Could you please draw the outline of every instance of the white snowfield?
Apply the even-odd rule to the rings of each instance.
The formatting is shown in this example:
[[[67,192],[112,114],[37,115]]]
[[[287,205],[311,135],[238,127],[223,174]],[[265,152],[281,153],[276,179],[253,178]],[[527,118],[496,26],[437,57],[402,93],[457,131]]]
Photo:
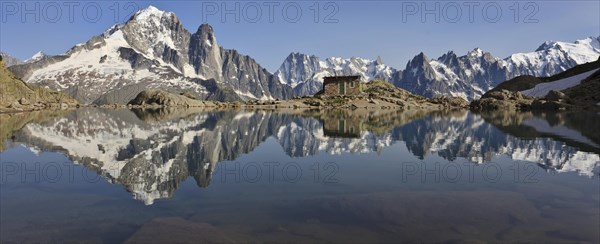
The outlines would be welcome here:
[[[559,91],[567,89],[575,86],[580,84],[582,80],[583,80],[591,75],[600,69],[595,69],[590,71],[577,75],[562,79],[550,82],[541,83],[537,85],[533,88],[528,90],[522,91],[522,94],[528,96],[544,97],[552,90]]]

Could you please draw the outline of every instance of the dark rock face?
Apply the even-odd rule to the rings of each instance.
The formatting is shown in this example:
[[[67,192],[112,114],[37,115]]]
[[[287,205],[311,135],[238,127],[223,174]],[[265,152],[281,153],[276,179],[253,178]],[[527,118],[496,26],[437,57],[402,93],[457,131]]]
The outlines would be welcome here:
[[[118,51],[120,55],[121,58],[128,61],[133,69],[150,69],[153,65],[157,65],[159,63],[158,62],[146,58],[142,55],[136,52],[134,49],[121,47]]]
[[[290,87],[277,81],[276,78],[265,69],[260,66],[254,59],[246,55],[239,54],[236,50],[228,49],[221,49],[222,63],[222,71],[223,77],[236,77],[228,80],[228,84],[230,84],[233,89],[241,93],[250,95],[252,99],[279,98],[291,98],[292,93]]]
[[[437,93],[434,91],[444,92],[446,83],[435,81],[435,72],[429,62],[429,58],[424,53],[420,53],[407,63],[405,70],[400,80],[393,82],[396,86],[416,94],[420,94],[427,97],[432,97]]]
[[[191,35],[188,55],[190,63],[193,65],[195,72],[207,78],[212,78],[218,80],[222,80],[221,68],[222,61],[220,52],[221,52],[220,48],[217,43],[213,31],[212,27],[206,24],[203,24],[198,28],[197,32]]]
[[[494,57],[489,53],[484,52],[479,49],[476,49],[463,56],[458,57],[452,50],[435,60],[430,59],[422,53],[418,55],[410,61],[408,63],[401,78],[395,81],[396,85],[411,92],[432,98],[438,96],[460,96],[465,99],[471,100],[480,96],[486,91],[492,88],[498,83],[505,80],[508,76],[508,70],[502,65],[501,60]]]

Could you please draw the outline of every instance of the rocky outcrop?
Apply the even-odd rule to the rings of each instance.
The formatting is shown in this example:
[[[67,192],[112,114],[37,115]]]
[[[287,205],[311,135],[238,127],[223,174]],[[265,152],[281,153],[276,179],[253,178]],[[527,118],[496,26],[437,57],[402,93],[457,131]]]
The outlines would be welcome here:
[[[259,107],[264,106],[276,108],[298,108],[349,109],[364,109],[371,110],[386,109],[409,110],[418,109],[427,110],[456,109],[467,108],[468,103],[463,98],[442,97],[438,97],[434,99],[429,99],[421,96],[415,95],[403,89],[398,88],[386,81],[382,80],[374,80],[369,82],[362,84],[362,92],[352,95],[344,95],[328,94],[323,91],[319,92],[313,96],[309,96],[281,101],[250,101],[246,103],[246,107]]]
[[[47,108],[62,108],[73,107],[77,105],[77,101],[69,97],[68,95],[41,87],[31,86],[20,80],[13,74],[5,68],[2,57],[0,55],[0,112],[36,110]]]
[[[573,104],[572,99],[568,97],[565,93],[558,91],[550,91],[546,96],[541,98],[537,97],[530,97],[522,95],[519,91],[515,92],[503,90],[487,93],[485,97],[481,99],[473,101],[470,105],[470,108],[475,111],[495,111],[499,110],[518,111],[540,110],[551,111],[555,111],[571,109],[593,109],[599,106],[585,107]]]
[[[460,97],[452,97],[443,96],[439,97],[436,97],[432,99],[429,99],[430,102],[436,104],[440,104],[444,106],[444,107],[459,108],[468,108],[469,106],[469,102],[464,99]]]
[[[215,104],[211,102],[198,100],[190,97],[192,95],[183,93],[179,94],[170,93],[165,91],[153,89],[149,89],[141,92],[132,100],[127,105],[139,106],[162,107],[206,107],[215,106]]]
[[[534,100],[533,98],[524,96],[519,92],[510,91],[506,90],[500,90],[486,93],[482,98],[474,101],[470,104],[470,108],[475,111],[484,111],[507,110],[516,111],[529,110]]]

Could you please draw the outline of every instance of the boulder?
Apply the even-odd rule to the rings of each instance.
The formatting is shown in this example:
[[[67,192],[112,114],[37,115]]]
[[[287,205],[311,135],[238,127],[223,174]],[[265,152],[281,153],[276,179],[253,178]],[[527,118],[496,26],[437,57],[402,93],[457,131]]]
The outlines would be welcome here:
[[[551,90],[545,97],[546,102],[547,101],[558,102],[567,98],[567,97],[563,92]]]
[[[176,94],[165,91],[153,89],[148,89],[139,93],[135,98],[131,100],[128,104],[136,106],[140,106],[149,105],[155,107],[155,106],[176,107],[200,107],[205,106],[204,102],[200,100],[193,99],[185,95]]]
[[[512,91],[504,90],[505,89],[497,91],[492,91],[487,93],[482,96],[482,98],[490,98],[498,100],[520,100],[524,99],[524,97],[520,92],[516,91]]]
[[[30,103],[26,98],[22,98],[20,99],[19,100],[19,104],[22,105],[29,105]]]
[[[458,97],[452,97],[440,96],[442,97],[437,97],[430,100],[430,102],[434,103],[435,104],[439,104],[448,107],[459,107],[464,108],[469,106],[469,102],[462,98]]]

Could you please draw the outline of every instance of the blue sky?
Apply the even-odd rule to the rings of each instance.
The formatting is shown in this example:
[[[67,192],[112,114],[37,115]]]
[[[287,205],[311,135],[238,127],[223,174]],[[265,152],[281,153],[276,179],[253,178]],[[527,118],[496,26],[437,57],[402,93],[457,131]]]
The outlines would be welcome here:
[[[308,0],[280,2],[226,1],[135,1],[86,1],[77,3],[46,1],[0,1],[0,50],[24,60],[40,50],[52,55],[63,53],[74,45],[101,33],[114,24],[124,22],[135,8],[142,8],[152,5],[164,10],[175,12],[188,30],[194,33],[201,23],[206,22],[214,27],[219,44],[226,48],[233,48],[254,58],[269,71],[274,72],[291,51],[317,55],[322,58],[333,56],[340,57],[361,57],[374,59],[380,55],[386,64],[403,69],[409,59],[420,52],[425,52],[432,59],[452,49],[459,55],[478,47],[496,56],[505,57],[512,53],[532,51],[546,40],[572,41],[590,36],[600,36],[600,1],[484,1],[480,2],[444,1],[312,1]]]

